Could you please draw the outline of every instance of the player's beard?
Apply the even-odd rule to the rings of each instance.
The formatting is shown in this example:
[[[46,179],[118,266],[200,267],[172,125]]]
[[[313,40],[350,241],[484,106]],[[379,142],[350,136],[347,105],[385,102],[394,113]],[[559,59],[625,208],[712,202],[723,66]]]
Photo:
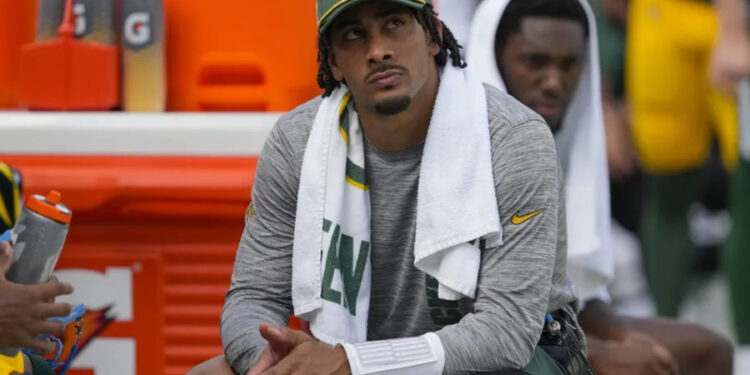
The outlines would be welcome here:
[[[408,109],[411,103],[411,98],[407,96],[398,97],[382,101],[375,104],[375,110],[380,114],[388,116],[392,116],[400,113]]]

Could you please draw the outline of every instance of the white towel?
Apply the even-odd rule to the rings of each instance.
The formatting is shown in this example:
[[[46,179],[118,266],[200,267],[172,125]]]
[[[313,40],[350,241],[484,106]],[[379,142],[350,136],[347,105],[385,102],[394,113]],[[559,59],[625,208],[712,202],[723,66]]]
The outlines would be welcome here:
[[[744,160],[750,161],[750,78],[743,78],[738,85],[738,101],[740,125],[740,155],[743,161]]]
[[[366,182],[362,131],[347,88],[343,86],[321,102],[305,151],[299,187],[293,253],[292,298],[295,315],[309,321],[311,331],[319,340],[331,344],[346,342],[354,343],[366,341],[371,276],[369,251],[370,221],[369,187]],[[481,83],[466,76],[465,71],[448,65],[443,69],[440,86],[422,157],[418,193],[415,250],[415,266],[439,281],[439,298],[454,300],[475,295],[481,254],[480,240],[485,240],[489,246],[503,243],[493,177],[485,92]]]
[[[612,280],[614,269],[610,230],[609,185],[600,90],[600,79],[596,23],[592,10],[586,0],[578,0],[587,14],[589,26],[588,48],[586,59],[576,91],[564,117],[561,130],[555,136],[558,152],[565,175],[565,181],[568,247],[568,272],[582,301],[592,297]],[[506,91],[495,57],[495,37],[499,23],[510,0],[484,0],[476,10],[469,39],[467,61],[470,70],[485,82]]]

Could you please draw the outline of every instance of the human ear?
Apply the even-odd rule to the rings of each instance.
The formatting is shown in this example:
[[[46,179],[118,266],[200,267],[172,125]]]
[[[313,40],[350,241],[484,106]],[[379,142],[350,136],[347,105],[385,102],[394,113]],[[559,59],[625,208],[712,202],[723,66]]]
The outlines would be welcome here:
[[[333,76],[337,81],[342,82],[344,79],[343,73],[338,67],[336,64],[335,57],[333,53],[333,51],[331,51],[328,57],[328,64],[333,75]]]

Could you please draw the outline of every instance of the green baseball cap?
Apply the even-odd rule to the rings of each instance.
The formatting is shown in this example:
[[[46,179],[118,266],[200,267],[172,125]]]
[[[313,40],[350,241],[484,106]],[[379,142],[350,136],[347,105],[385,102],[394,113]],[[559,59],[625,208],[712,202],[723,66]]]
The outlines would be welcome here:
[[[317,0],[317,16],[319,32],[323,32],[331,24],[334,19],[346,10],[356,5],[370,0]],[[428,4],[431,5],[431,0],[386,0],[419,9]]]

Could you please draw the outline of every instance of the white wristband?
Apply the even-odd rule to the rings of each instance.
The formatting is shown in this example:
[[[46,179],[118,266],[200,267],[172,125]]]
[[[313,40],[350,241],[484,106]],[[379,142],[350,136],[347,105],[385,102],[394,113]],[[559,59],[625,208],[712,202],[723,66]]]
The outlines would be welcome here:
[[[368,375],[372,374],[383,375],[441,375],[443,371],[445,356],[442,344],[439,337],[434,333],[430,332],[422,336],[397,339],[374,341],[355,344],[343,343],[350,365],[352,375]]]

